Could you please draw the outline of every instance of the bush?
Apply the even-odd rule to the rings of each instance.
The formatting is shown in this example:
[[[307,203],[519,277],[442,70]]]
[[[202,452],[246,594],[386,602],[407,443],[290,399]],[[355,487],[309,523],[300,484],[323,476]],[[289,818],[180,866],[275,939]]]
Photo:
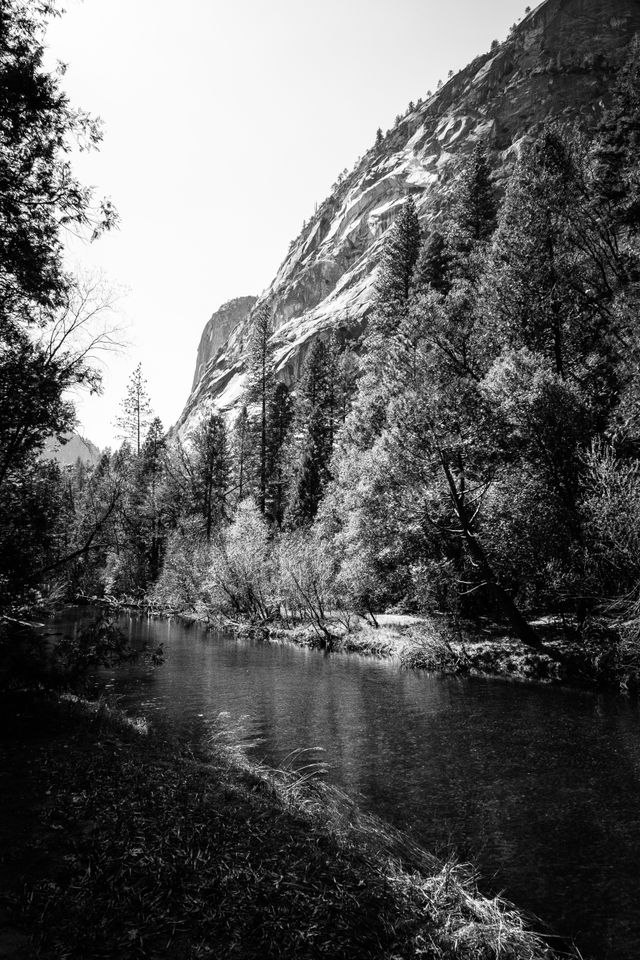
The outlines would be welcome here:
[[[255,622],[266,622],[279,610],[279,598],[276,594],[276,571],[270,543],[267,523],[252,500],[245,500],[238,507],[234,521],[219,532],[211,547],[210,563],[205,587],[210,604],[214,611],[230,615],[245,616]]]
[[[210,560],[210,546],[203,540],[201,534],[194,523],[175,531],[169,539],[167,550],[161,574],[150,595],[151,602],[165,609],[183,611],[188,610],[196,612],[207,602],[206,584]]]

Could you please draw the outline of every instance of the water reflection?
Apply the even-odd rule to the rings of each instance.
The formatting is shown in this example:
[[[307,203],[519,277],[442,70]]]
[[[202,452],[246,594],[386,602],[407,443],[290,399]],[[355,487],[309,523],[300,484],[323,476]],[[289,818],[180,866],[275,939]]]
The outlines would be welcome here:
[[[246,742],[260,741],[253,753],[278,766],[296,748],[321,748],[329,767],[327,778],[361,800],[362,804],[406,830],[431,849],[452,850],[480,865],[485,892],[503,892],[521,906],[547,919],[559,933],[575,938],[584,955],[604,960],[636,960],[640,953],[640,725],[637,710],[625,702],[584,693],[477,680],[440,679],[398,670],[387,664],[217,636],[175,623],[124,617],[123,625],[133,636],[165,646],[166,664],[157,670],[135,665],[109,675],[109,685],[128,709],[166,720],[181,736],[192,736],[203,722],[225,710],[233,718],[243,717]]]

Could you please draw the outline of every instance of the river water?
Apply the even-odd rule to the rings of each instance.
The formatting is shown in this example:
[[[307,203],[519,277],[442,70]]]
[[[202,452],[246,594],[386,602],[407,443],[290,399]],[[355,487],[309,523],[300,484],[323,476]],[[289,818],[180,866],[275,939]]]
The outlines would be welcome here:
[[[166,661],[159,669],[138,665],[111,670],[101,680],[128,711],[167,723],[183,738],[194,737],[222,713],[240,729],[253,757],[279,767],[296,749],[312,750],[296,762],[326,761],[325,778],[358,799],[363,806],[408,832],[429,849],[475,863],[480,871],[480,888],[487,893],[501,892],[521,908],[543,918],[555,934],[576,942],[586,960],[638,960],[640,956],[640,719],[638,708],[621,698],[598,696],[585,692],[492,680],[444,678],[403,670],[389,663],[233,638],[180,623],[125,616],[120,625],[135,639],[163,645]]]

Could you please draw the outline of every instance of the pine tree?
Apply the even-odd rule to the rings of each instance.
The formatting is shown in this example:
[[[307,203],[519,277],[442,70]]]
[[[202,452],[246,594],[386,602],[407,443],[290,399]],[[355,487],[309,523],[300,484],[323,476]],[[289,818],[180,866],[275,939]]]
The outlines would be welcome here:
[[[286,458],[287,442],[293,419],[293,402],[288,386],[283,382],[278,382],[269,403],[267,443],[267,499],[266,514],[275,525],[282,526],[286,507],[288,483]]]
[[[334,388],[335,398],[335,424],[334,435],[344,423],[352,407],[353,399],[355,395],[360,374],[360,365],[358,357],[351,348],[347,345],[340,351],[335,343],[333,354],[335,366]]]
[[[216,413],[209,413],[196,428],[190,438],[190,451],[193,507],[194,511],[202,520],[207,542],[211,539],[213,530],[227,516],[226,500],[230,483],[230,464],[225,423],[221,416]]]
[[[393,338],[408,310],[414,272],[420,249],[420,228],[414,201],[409,196],[385,238],[376,285],[373,310],[369,319],[360,368],[362,374],[347,427],[351,442],[359,449],[363,450],[370,446],[383,430],[389,398],[391,362]]]
[[[525,150],[510,183],[500,219],[486,281],[488,307],[499,336],[512,347],[523,347],[545,356],[557,377],[580,377],[587,372],[585,364],[595,373],[589,356],[605,347],[603,326],[609,323],[607,302],[612,294],[606,276],[607,240],[593,216],[580,166],[580,159],[570,141],[554,127],[548,127]]]
[[[420,249],[420,227],[414,200],[410,195],[405,201],[385,240],[376,286],[375,301],[375,310],[386,314],[406,302],[409,295],[413,273]]]
[[[442,294],[446,295],[451,287],[451,267],[452,255],[444,235],[440,230],[434,228],[422,245],[413,277],[413,294],[431,288]]]
[[[135,446],[136,453],[140,455],[141,445],[151,418],[151,406],[148,394],[146,381],[142,373],[142,367],[139,363],[130,379],[125,397],[121,404],[121,413],[115,422],[120,431],[121,438],[131,440]]]
[[[595,215],[580,144],[550,125],[525,149],[510,182],[487,267],[483,290],[489,341],[487,353],[495,359],[486,381],[497,425],[494,443],[506,460],[516,461],[520,472],[534,478],[549,510],[556,509],[554,529],[565,529],[564,542],[575,544],[580,557],[584,537],[579,502],[582,453],[605,427],[619,396],[620,379],[618,315],[613,303],[615,283],[609,228]]]
[[[490,176],[490,170],[485,150],[481,144],[477,144],[471,155],[462,167],[456,179],[454,198],[450,215],[449,243],[459,259],[466,260],[477,245],[488,242],[495,231],[497,220],[497,204]]]
[[[160,419],[156,417],[152,421],[147,432],[141,451],[137,484],[137,491],[143,498],[138,507],[138,519],[146,529],[143,535],[148,564],[148,580],[154,583],[160,572],[162,557],[164,552],[165,534],[158,494],[163,465],[163,458],[166,447],[165,433]]]
[[[242,404],[233,425],[232,442],[232,460],[235,470],[235,488],[237,503],[242,502],[252,491],[251,478],[253,473],[251,459],[250,434],[250,427],[248,410],[246,404]]]
[[[293,474],[288,511],[288,519],[291,526],[300,526],[312,521],[315,516],[330,475],[329,470],[335,432],[335,366],[333,352],[322,340],[316,340],[312,345],[306,360],[299,390],[294,431],[297,441],[293,448]]]
[[[275,373],[272,319],[269,304],[263,304],[252,317],[248,353],[247,385],[245,394],[247,405],[257,407],[257,414],[254,421],[256,437],[258,478],[258,506],[264,515],[266,508],[268,477],[268,458],[267,454],[268,436],[268,420],[270,404],[275,388]]]

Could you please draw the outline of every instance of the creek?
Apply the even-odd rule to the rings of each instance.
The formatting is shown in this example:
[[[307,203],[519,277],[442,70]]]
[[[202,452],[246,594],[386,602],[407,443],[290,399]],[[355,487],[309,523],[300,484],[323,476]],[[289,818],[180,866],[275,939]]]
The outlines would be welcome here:
[[[165,663],[156,669],[138,663],[103,672],[97,680],[128,711],[167,726],[185,740],[200,737],[221,714],[245,742],[251,757],[277,767],[321,761],[328,765],[324,777],[358,800],[362,806],[403,829],[431,851],[475,864],[480,873],[479,887],[486,894],[502,893],[525,911],[543,918],[552,934],[576,943],[586,960],[636,960],[640,955],[640,719],[638,708],[624,699],[564,688],[480,679],[444,678],[398,668],[394,663],[236,638],[178,622],[125,615],[119,623],[135,642],[164,645]]]

